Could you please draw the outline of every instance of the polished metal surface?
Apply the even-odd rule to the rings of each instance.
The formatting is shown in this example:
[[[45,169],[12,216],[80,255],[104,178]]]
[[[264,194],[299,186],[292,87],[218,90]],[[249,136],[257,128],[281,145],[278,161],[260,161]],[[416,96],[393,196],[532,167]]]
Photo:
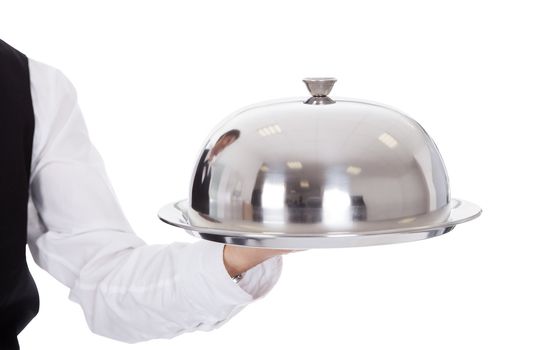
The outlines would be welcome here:
[[[333,248],[366,246],[410,242],[435,237],[451,231],[456,225],[476,218],[481,214],[481,210],[477,205],[463,200],[453,199],[450,204],[450,213],[448,217],[442,220],[434,221],[425,214],[412,220],[395,220],[371,223],[357,223],[347,231],[332,231],[321,224],[290,224],[284,227],[275,225],[265,225],[258,223],[237,222],[233,225],[224,226],[207,218],[192,210],[187,199],[166,205],[159,212],[160,219],[167,223],[184,229],[192,235],[203,239],[222,243],[255,247],[286,249]]]
[[[304,78],[303,80],[312,96],[316,97],[320,97],[327,96],[331,91],[337,79],[333,78]]]
[[[303,80],[312,96],[312,97],[305,101],[304,103],[309,104],[316,104],[314,105],[323,104],[331,104],[336,102],[327,96],[332,89],[337,79],[333,78],[305,78]]]
[[[186,229],[202,238],[235,244],[281,248],[310,248],[365,245],[406,241],[436,236],[452,229],[454,225],[478,217],[481,211],[476,205],[460,200],[450,200],[448,174],[436,145],[419,123],[398,111],[380,104],[350,99],[334,99],[332,104],[308,104],[299,98],[261,103],[239,110],[224,120],[207,139],[195,165],[190,187],[191,195],[188,201],[164,208],[159,214],[163,221]],[[336,79],[304,79],[315,98],[325,98]]]

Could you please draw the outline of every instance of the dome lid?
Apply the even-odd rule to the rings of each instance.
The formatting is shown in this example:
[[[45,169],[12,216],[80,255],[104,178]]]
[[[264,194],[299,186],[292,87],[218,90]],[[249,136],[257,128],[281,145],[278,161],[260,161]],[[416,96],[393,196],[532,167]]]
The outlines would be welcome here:
[[[471,202],[450,198],[448,175],[437,146],[419,123],[391,107],[359,100],[328,97],[336,78],[306,78],[305,82],[311,96],[306,98],[269,101],[246,107],[232,114],[216,127],[207,139],[194,167],[190,187],[191,198],[164,206],[159,213],[161,219],[199,237],[223,243],[263,247],[298,249],[354,246],[401,242],[433,237],[449,231],[458,224],[480,216],[481,209]]]

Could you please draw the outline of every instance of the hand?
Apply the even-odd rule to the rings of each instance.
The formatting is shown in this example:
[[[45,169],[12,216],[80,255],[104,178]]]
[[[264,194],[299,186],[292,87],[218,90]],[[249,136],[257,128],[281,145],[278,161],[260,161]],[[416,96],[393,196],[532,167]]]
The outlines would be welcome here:
[[[245,247],[226,244],[223,251],[224,264],[230,276],[234,277],[244,272],[258,264],[274,256],[287,254],[293,252],[299,251],[300,250],[282,249],[273,249],[249,247]]]

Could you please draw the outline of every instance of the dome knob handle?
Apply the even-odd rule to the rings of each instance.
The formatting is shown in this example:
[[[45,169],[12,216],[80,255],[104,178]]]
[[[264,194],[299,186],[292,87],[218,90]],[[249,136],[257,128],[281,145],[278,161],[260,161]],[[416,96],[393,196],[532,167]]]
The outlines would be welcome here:
[[[322,104],[332,104],[336,102],[327,96],[329,94],[337,79],[333,78],[324,78],[304,78],[303,80],[312,96],[312,97],[305,101],[304,103],[317,105]]]

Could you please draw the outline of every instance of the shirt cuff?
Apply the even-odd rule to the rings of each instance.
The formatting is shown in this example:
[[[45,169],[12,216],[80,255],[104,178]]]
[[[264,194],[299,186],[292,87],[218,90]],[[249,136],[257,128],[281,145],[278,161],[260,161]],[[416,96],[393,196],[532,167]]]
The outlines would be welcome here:
[[[274,286],[277,282],[281,274],[282,268],[282,256],[276,256],[266,260],[243,273],[243,277],[237,284],[229,274],[224,264],[223,253],[225,245],[220,243],[204,240],[192,244],[192,248],[199,254],[199,260],[202,276],[197,276],[203,279],[206,285],[213,289],[213,296],[225,304],[236,305],[241,305],[250,303],[265,296]]]
[[[263,298],[275,285],[279,279],[282,271],[282,256],[278,255],[266,260],[243,273],[243,278],[236,284],[238,285],[255,299]]]

